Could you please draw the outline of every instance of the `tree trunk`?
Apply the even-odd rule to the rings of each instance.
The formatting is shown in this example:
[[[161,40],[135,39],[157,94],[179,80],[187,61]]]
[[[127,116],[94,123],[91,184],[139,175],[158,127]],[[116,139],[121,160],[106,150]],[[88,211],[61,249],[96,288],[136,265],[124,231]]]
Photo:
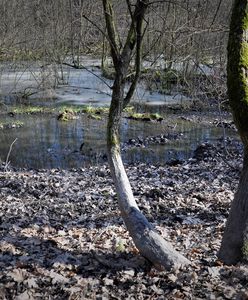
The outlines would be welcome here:
[[[248,180],[248,156],[246,153],[246,159],[244,160],[244,164],[243,169],[238,188],[233,201],[231,207],[230,213],[228,218],[219,254],[219,258],[227,264],[229,265],[234,264],[243,259],[248,259],[248,236],[247,232],[248,218],[248,190],[247,186]]]
[[[107,149],[111,173],[113,178],[117,194],[119,206],[121,213],[127,228],[136,246],[142,255],[148,259],[157,268],[163,270],[169,270],[174,267],[185,265],[190,263],[186,258],[173,249],[174,248],[159,235],[140,211],[137,205],[132,192],[131,186],[124,168],[120,152],[120,140],[119,129],[123,108],[128,105],[134,92],[140,74],[141,54],[141,45],[144,34],[142,31],[144,15],[148,4],[148,0],[137,0],[134,10],[132,10],[132,6],[130,1],[126,1],[129,11],[131,20],[131,24],[123,47],[120,52],[119,36],[118,36],[114,20],[112,1],[108,0],[103,0],[103,5],[109,42],[111,50],[111,54],[116,72],[115,79],[112,90],[112,97],[109,114],[107,129]],[[133,52],[135,51],[135,76],[125,96],[124,92],[125,84]]]
[[[234,264],[245,258],[247,261],[248,255],[248,190],[247,186],[248,180],[248,33],[248,1],[240,0],[235,0],[233,7],[230,28],[228,46],[227,84],[230,104],[232,110],[235,123],[237,127],[244,146],[244,155],[243,168],[237,192],[235,195],[227,222],[220,250],[218,255],[220,259],[227,264]]]
[[[108,155],[111,173],[115,186],[118,198],[118,202],[120,210],[126,226],[136,246],[142,255],[148,259],[155,267],[161,270],[168,270],[191,263],[178,252],[174,250],[170,243],[166,242],[156,231],[141,212],[137,205],[132,192],[131,186],[124,168],[120,153],[119,132],[119,126],[121,118],[124,89],[121,83],[121,79],[117,77],[113,89],[112,100],[109,115],[107,134],[107,143]]]

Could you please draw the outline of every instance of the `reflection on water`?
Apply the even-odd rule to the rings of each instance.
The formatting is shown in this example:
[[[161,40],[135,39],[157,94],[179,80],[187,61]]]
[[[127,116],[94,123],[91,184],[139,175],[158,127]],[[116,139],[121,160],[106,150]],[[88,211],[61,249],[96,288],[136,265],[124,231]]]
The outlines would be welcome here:
[[[99,121],[90,119],[83,115],[79,119],[68,122],[58,122],[55,116],[33,116],[27,115],[17,119],[24,122],[24,128],[0,130],[0,157],[3,162],[6,159],[10,144],[17,138],[17,140],[13,147],[10,158],[11,164],[18,167],[41,168],[66,168],[83,167],[91,163],[100,163],[106,160],[106,146],[105,142],[106,120]],[[179,121],[174,132],[181,133],[180,138],[169,142],[164,145],[150,145],[144,148],[140,147],[128,147],[123,154],[124,161],[128,163],[141,162],[156,164],[163,164],[174,159],[185,159],[191,156],[194,150],[199,143],[207,141],[214,141],[222,137],[222,128],[205,127],[199,124]],[[123,120],[121,129],[122,141],[127,142],[132,138],[152,136],[169,133],[174,130],[165,124],[140,122],[124,119]],[[5,121],[13,121],[13,118],[6,117]]]
[[[57,121],[56,116],[28,116],[18,117],[18,120],[24,122],[24,128],[0,130],[0,160],[5,161],[11,143],[17,138],[12,150],[10,158],[12,165],[20,167],[43,168],[53,168],[58,167],[63,168],[82,167],[90,163],[99,163],[106,159],[106,147],[105,142],[106,120],[99,121],[90,119],[85,116],[80,117],[79,119],[64,123]],[[45,67],[37,62],[29,62],[11,67],[7,64],[1,63],[0,87],[3,100],[5,104],[10,105],[17,104],[24,99],[12,95],[23,95],[27,92],[35,93],[27,99],[32,105],[79,104],[91,104],[95,106],[109,105],[111,90],[109,86],[113,85],[113,81],[102,78],[100,68],[100,60],[82,57],[82,63],[91,71],[72,69],[68,67],[64,68],[65,81],[54,89],[55,73],[57,74],[56,64]],[[163,145],[150,145],[144,148],[129,147],[123,154],[124,160],[129,163],[138,162],[157,163],[162,164],[174,159],[184,159],[190,157],[198,144],[204,141],[213,141],[223,136],[221,128],[205,127],[201,125],[179,120],[175,128],[167,122],[159,124],[140,122],[123,119],[121,131],[123,143],[132,138],[154,136],[171,132],[182,133],[179,140],[173,140]],[[140,82],[137,87],[133,103],[137,110],[143,112],[155,112],[166,113],[166,104],[187,103],[192,100],[181,94],[165,95],[147,90],[145,85]],[[1,117],[2,121],[14,121],[9,117]],[[56,98],[56,103],[50,100]],[[18,103],[13,103],[14,99]]]

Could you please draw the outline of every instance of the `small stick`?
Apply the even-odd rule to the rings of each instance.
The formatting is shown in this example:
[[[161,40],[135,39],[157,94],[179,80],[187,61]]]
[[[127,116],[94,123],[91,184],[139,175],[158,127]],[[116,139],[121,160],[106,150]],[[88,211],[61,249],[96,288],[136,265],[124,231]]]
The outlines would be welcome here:
[[[17,137],[11,144],[9,148],[8,154],[7,155],[5,163],[4,171],[8,171],[7,170],[9,163],[9,158],[14,144],[17,140]]]

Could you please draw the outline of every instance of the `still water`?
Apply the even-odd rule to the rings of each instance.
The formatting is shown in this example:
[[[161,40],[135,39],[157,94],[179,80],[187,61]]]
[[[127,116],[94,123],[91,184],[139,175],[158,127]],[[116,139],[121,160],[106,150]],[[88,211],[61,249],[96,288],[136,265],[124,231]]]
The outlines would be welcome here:
[[[78,119],[67,122],[62,122],[57,120],[56,116],[50,115],[27,115],[23,116],[18,116],[18,120],[24,123],[22,128],[4,129],[0,130],[0,157],[1,161],[5,161],[11,144],[17,138],[10,155],[10,161],[12,165],[18,167],[41,168],[73,168],[82,167],[92,164],[98,164],[106,161],[106,144],[105,140],[106,124],[106,120],[94,120],[89,118],[85,115],[80,116]],[[194,151],[199,143],[206,142],[215,142],[222,138],[223,132],[221,128],[212,127],[181,120],[174,119],[172,126],[168,126],[169,122],[155,123],[130,120],[123,118],[121,129],[122,139],[124,149],[123,154],[124,161],[127,163],[144,162],[154,164],[163,164],[175,159],[186,159],[192,156]],[[133,147],[127,144],[129,140],[139,137],[140,139],[150,136],[155,136],[169,133],[174,133],[178,135],[178,140],[171,139],[163,145],[151,145],[149,144],[145,147]],[[6,117],[2,117],[2,121],[12,121],[16,118]]]
[[[5,162],[11,144],[17,138],[10,155],[10,161],[13,166],[35,168],[66,168],[83,167],[87,165],[101,163],[106,160],[106,147],[105,142],[106,120],[93,120],[84,115],[75,120],[67,122],[58,121],[55,115],[31,115],[17,116],[12,117],[6,116],[0,116],[0,122],[6,122],[19,121],[25,123],[22,128],[0,129],[0,160]],[[46,69],[37,62],[27,62],[11,67],[7,64],[1,63],[0,85],[1,97],[7,106],[16,105],[14,95],[24,95],[27,91],[31,95],[28,99],[31,105],[59,105],[70,104],[100,106],[110,105],[111,91],[109,87],[114,82],[101,76],[100,65],[100,60],[82,57],[82,62],[89,70],[77,70],[66,67],[63,70],[63,83],[55,84],[57,80],[58,66],[49,65]],[[122,139],[124,149],[123,154],[124,161],[128,163],[143,162],[154,164],[162,164],[175,159],[186,159],[191,157],[198,144],[206,141],[214,142],[223,137],[223,129],[173,118],[169,115],[163,115],[166,121],[161,123],[140,122],[123,118],[121,129]],[[138,86],[132,103],[137,109],[142,102],[141,112],[157,112],[159,106],[165,107],[172,104],[187,103],[192,100],[179,93],[164,95],[156,91],[152,92],[146,89],[146,85],[141,82]],[[127,146],[129,139],[141,138],[169,133],[177,134],[179,138],[170,140],[163,145],[148,145],[144,147],[135,147]]]

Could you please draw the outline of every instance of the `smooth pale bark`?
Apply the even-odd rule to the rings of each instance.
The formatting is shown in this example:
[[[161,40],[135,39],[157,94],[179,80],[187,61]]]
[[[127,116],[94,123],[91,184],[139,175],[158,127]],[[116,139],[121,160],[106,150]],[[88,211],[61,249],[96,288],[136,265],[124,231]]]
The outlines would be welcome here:
[[[243,168],[237,192],[235,195],[227,222],[220,250],[218,256],[225,264],[235,264],[243,259],[248,260],[248,0],[235,0],[233,6],[228,45],[228,51],[227,82],[229,99],[232,110],[235,123],[237,127],[244,146],[244,155]]]
[[[116,75],[112,90],[112,98],[110,108],[107,130],[107,150],[111,173],[114,181],[119,205],[123,219],[130,234],[136,246],[142,255],[148,259],[156,267],[161,270],[174,268],[183,265],[189,264],[188,260],[180,254],[154,230],[152,226],[138,208],[132,192],[131,186],[122,162],[120,151],[120,140],[119,129],[123,108],[128,105],[134,92],[140,74],[141,54],[141,44],[143,36],[142,28],[143,24],[143,20],[147,7],[148,1],[146,0],[136,2],[135,8],[132,12],[132,7],[129,1],[126,1],[129,8],[131,23],[126,40],[122,49],[120,50],[119,40],[115,25],[112,5],[112,1],[108,0],[103,0],[103,5],[109,42]],[[133,53],[135,53],[135,75],[128,92],[124,94],[125,84]]]
[[[103,0],[103,4],[107,31],[111,52],[116,74],[112,90],[112,98],[110,108],[107,130],[107,150],[111,173],[113,178],[118,198],[119,207],[126,226],[136,246],[142,255],[148,259],[155,267],[161,270],[167,270],[191,263],[178,252],[174,250],[170,243],[166,242],[156,231],[141,212],[137,205],[132,192],[131,186],[122,162],[120,151],[120,140],[119,129],[123,108],[127,106],[130,101],[135,89],[140,74],[141,54],[141,44],[144,32],[142,30],[144,17],[148,4],[147,0],[138,0],[133,11],[131,2],[126,0],[130,15],[131,23],[123,48],[120,51],[120,46],[115,25],[112,5],[112,1],[108,0]],[[135,56],[135,75],[129,89],[126,94],[124,92],[125,84],[133,53]]]
[[[156,231],[141,212],[136,204],[128,178],[121,159],[119,143],[119,126],[121,114],[120,100],[123,94],[119,87],[114,87],[112,101],[110,110],[108,126],[108,134],[107,132],[108,140],[107,147],[111,173],[113,178],[118,198],[118,202],[120,210],[126,226],[136,246],[142,255],[148,259],[157,269],[163,270],[167,270],[191,263],[186,258],[176,251],[175,251],[170,243],[165,241]]]

